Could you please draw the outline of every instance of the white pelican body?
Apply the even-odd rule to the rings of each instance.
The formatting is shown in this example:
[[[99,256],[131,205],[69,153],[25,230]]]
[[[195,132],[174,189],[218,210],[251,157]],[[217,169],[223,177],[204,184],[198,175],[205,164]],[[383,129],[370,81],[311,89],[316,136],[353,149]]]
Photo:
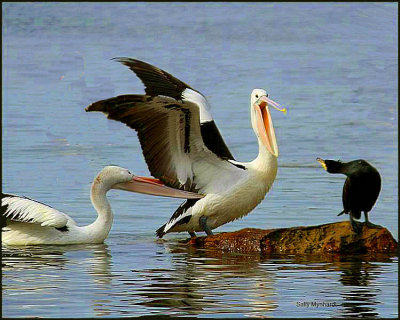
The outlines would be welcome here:
[[[207,100],[202,94],[163,70],[141,61],[128,58],[118,58],[118,61],[129,67],[141,80],[145,86],[146,95],[123,95],[96,102],[87,107],[85,111],[100,111],[106,114],[108,118],[122,122],[137,131],[145,159],[151,174],[170,187],[204,195],[203,199],[192,199],[185,202],[178,208],[167,223],[157,230],[157,236],[162,237],[165,233],[188,231],[192,237],[195,231],[204,231],[208,234],[212,234],[211,230],[247,214],[261,202],[272,185],[277,173],[277,158],[279,153],[268,105],[280,106],[270,100],[264,89],[254,89],[251,95],[251,113],[252,125],[259,142],[259,153],[256,159],[247,163],[235,161],[220,134],[212,118]]]
[[[277,163],[276,158],[271,160],[270,165],[262,172],[257,166],[257,162],[241,163],[246,166],[246,175],[241,172],[236,176],[231,176],[231,179],[226,179],[226,186],[223,191],[214,193],[207,193],[204,198],[199,200],[180,217],[181,220],[186,216],[192,216],[189,223],[175,226],[170,232],[193,231],[204,231],[199,221],[200,216],[207,216],[207,225],[211,230],[246,215],[258,205],[265,197],[272,185],[277,173]],[[166,231],[177,222],[171,219],[165,227]]]
[[[200,199],[200,195],[170,188],[163,185],[159,181],[135,176],[126,169],[115,166],[106,166],[97,176],[92,183],[91,192],[91,201],[98,214],[97,218],[92,224],[80,227],[71,217],[49,206],[28,198],[14,195],[2,194],[2,222],[8,225],[2,228],[2,244],[9,245],[25,245],[56,244],[60,245],[90,243],[101,243],[108,237],[113,221],[113,212],[105,194],[111,189],[119,189],[133,192],[148,193],[165,196],[189,198],[194,197]]]

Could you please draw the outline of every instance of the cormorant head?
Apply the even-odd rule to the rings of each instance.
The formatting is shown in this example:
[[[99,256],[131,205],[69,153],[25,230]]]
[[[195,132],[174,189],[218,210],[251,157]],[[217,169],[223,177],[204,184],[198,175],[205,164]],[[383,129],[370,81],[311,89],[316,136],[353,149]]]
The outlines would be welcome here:
[[[347,175],[351,175],[360,173],[364,173],[370,171],[371,169],[374,170],[372,166],[366,161],[362,159],[357,159],[359,160],[354,160],[347,163],[343,163],[343,167],[342,172]]]
[[[344,165],[339,159],[338,161],[334,160],[324,160],[320,158],[317,158],[316,160],[321,163],[322,167],[329,173],[343,173],[343,165]]]
[[[373,167],[366,161],[362,159],[355,160],[348,162],[344,162],[333,160],[324,160],[320,158],[315,159],[321,163],[322,167],[329,173],[341,173],[350,176],[364,173],[369,172],[372,170],[376,171],[377,170]]]

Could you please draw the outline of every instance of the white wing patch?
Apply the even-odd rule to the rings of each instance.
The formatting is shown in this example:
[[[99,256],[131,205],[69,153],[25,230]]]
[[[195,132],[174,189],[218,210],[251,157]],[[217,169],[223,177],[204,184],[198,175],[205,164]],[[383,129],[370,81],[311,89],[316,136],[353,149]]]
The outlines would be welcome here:
[[[210,106],[206,98],[201,94],[191,89],[187,88],[182,93],[183,100],[186,100],[193,103],[197,105],[199,109],[200,119],[200,123],[206,122],[208,121],[212,121],[213,119],[210,112]]]
[[[191,210],[187,210],[180,216],[171,220],[166,224],[164,228],[164,232],[167,233],[171,228],[175,226],[177,222],[183,219],[188,216],[191,216]]]
[[[170,132],[169,137],[175,140],[170,142],[171,153],[172,159],[172,163],[176,172],[177,178],[181,185],[185,185],[188,179],[192,182],[193,181],[193,177],[191,164],[191,160],[185,152],[184,153],[185,133],[183,132],[179,132],[176,130],[185,130],[180,123],[180,119],[177,117],[174,118],[172,117],[168,120],[171,124],[169,127]]]
[[[42,226],[47,226],[51,227],[60,228],[66,225],[68,221],[68,216],[65,214],[59,211],[41,203],[24,197],[14,196],[5,196],[1,201],[1,206],[7,208],[3,214],[4,217],[13,221],[32,223],[40,224]]]

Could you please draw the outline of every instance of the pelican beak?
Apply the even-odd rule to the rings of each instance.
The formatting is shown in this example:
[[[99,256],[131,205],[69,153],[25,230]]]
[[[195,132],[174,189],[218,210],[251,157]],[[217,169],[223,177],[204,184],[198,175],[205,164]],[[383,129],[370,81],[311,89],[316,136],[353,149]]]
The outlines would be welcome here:
[[[270,153],[276,157],[279,155],[279,151],[277,143],[274,129],[271,116],[269,110],[268,106],[271,105],[276,109],[285,113],[286,113],[286,108],[280,108],[279,104],[270,99],[266,96],[261,96],[254,105],[255,110],[257,115],[256,124],[257,122],[257,130],[259,134],[260,139],[267,148]]]
[[[126,191],[146,194],[160,196],[189,199],[199,199],[205,196],[204,195],[192,192],[185,191],[169,187],[163,184],[160,180],[146,177],[134,176],[134,178],[127,182],[115,184],[112,189],[117,189]]]
[[[320,162],[320,163],[325,170],[327,171],[327,167],[325,161],[324,160],[320,158],[316,158],[317,161]]]

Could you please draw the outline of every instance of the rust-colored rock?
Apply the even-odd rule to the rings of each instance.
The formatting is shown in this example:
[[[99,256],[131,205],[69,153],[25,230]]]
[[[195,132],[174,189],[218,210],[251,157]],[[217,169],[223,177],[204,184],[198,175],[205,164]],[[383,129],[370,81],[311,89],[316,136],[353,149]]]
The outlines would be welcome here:
[[[370,254],[383,253],[393,255],[397,255],[398,244],[389,231],[383,227],[370,227],[363,225],[362,232],[359,234],[354,233],[348,221],[315,226],[297,227],[267,230],[248,228],[233,232],[222,233],[206,237],[198,237],[190,240],[189,243],[197,247],[215,249],[232,252],[244,253],[257,252],[265,254],[323,254],[328,253],[351,254]]]
[[[269,230],[256,229],[252,228],[248,228],[233,232],[220,233],[215,235],[205,237],[196,237],[188,242],[198,247],[205,248],[215,248],[220,249],[224,251],[235,252],[247,253],[254,252],[261,252],[261,248],[260,244],[265,235],[274,230],[273,229]]]

